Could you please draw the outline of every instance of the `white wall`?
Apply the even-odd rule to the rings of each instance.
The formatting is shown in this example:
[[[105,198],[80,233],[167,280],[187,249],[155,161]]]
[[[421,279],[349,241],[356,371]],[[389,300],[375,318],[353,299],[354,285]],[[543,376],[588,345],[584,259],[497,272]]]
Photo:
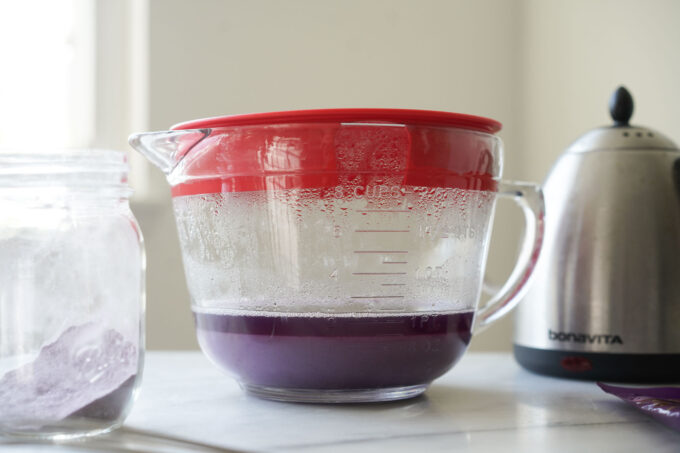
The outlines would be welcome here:
[[[588,129],[607,122],[606,103],[609,94],[618,83],[626,83],[639,103],[634,119],[665,132],[680,143],[680,90],[676,81],[680,72],[680,57],[675,48],[680,42],[680,1],[638,1],[463,0],[449,1],[425,0],[291,0],[217,1],[150,0],[149,121],[151,129],[160,130],[182,120],[216,115],[316,107],[394,107],[436,109],[490,116],[504,123],[503,139],[506,143],[506,178],[542,180],[551,163],[569,142]],[[148,346],[152,348],[195,348],[193,327],[167,188],[162,202],[135,206],[146,238],[148,255]],[[519,215],[505,205],[499,208],[489,265],[492,281],[504,278],[514,258],[519,227]],[[510,349],[511,322],[508,318],[473,340],[474,349]],[[155,172],[153,184],[163,185],[162,177]]]
[[[544,177],[557,156],[577,137],[593,127],[610,124],[607,98],[617,85],[623,84],[632,92],[636,108],[631,122],[659,130],[680,145],[680,2],[673,0],[527,0],[524,7],[522,34],[522,131],[520,139],[525,154],[526,165],[519,169],[518,177],[533,179]]]

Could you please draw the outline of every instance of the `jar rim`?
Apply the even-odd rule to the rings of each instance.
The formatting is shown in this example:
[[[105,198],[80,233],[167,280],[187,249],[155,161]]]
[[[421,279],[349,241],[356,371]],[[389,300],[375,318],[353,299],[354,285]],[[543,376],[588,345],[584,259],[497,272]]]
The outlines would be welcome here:
[[[81,173],[96,173],[100,174],[125,173],[129,172],[129,166],[125,152],[108,149],[88,148],[57,148],[49,150],[40,149],[0,148],[0,176],[18,175]]]
[[[129,197],[128,175],[129,167],[127,156],[125,152],[106,149],[40,149],[32,149],[0,148],[0,188],[4,190],[17,189],[59,187],[70,190],[87,191],[113,190],[116,196]]]

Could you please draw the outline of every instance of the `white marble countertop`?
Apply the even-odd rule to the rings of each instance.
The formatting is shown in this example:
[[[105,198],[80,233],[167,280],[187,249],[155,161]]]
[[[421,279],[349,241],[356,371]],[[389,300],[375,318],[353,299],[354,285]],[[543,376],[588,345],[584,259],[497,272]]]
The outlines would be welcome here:
[[[446,451],[467,452],[641,452],[680,452],[680,434],[654,421],[600,390],[594,383],[562,380],[535,375],[521,369],[508,354],[470,353],[449,373],[435,382],[424,396],[400,402],[357,405],[306,405],[265,401],[244,394],[231,378],[226,377],[199,352],[149,352],[140,395],[124,427],[117,432],[88,441],[64,445],[48,445],[0,443],[1,452],[80,452],[85,451],[188,452],[262,451],[267,452],[433,452]]]

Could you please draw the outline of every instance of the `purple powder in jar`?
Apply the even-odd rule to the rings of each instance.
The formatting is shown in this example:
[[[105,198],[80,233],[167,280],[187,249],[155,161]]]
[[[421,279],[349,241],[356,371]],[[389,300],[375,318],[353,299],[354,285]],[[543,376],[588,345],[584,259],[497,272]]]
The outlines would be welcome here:
[[[71,417],[87,418],[113,421],[120,417],[126,409],[132,396],[137,371],[138,357],[137,347],[113,329],[104,329],[92,323],[67,328],[54,342],[42,347],[35,360],[6,373],[0,380],[0,423],[13,429],[34,428],[43,424],[54,424]]]

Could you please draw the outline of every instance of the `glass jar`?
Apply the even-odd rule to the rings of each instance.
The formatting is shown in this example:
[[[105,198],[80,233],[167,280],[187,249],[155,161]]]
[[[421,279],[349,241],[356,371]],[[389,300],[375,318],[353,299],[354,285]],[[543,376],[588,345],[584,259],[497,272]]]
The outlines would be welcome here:
[[[7,435],[24,435],[48,438],[69,438],[106,432],[122,424],[131,407],[141,376],[144,340],[144,252],[141,232],[129,206],[130,189],[127,184],[128,163],[124,152],[95,150],[68,150],[56,152],[0,152],[0,317],[0,433]]]

